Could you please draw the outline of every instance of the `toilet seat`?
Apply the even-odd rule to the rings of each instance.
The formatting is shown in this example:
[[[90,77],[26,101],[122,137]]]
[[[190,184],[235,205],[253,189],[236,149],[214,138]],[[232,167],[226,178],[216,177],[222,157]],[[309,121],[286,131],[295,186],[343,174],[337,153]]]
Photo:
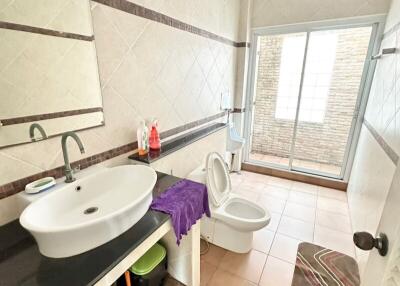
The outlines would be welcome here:
[[[220,208],[214,209],[213,214],[214,218],[218,219],[229,225],[242,231],[255,231],[263,228],[269,223],[270,219],[270,215],[267,210],[253,202],[239,195],[233,194]]]
[[[209,196],[214,206],[211,209],[212,217],[220,220],[229,225],[242,231],[253,231],[261,229],[269,223],[270,219],[270,215],[266,209],[259,205],[237,194],[231,192],[232,188],[228,170],[222,157],[218,153],[214,152],[208,155],[206,163],[206,179]]]
[[[247,253],[252,249],[254,232],[268,225],[271,219],[269,212],[264,207],[237,194],[232,192],[232,187],[228,169],[222,157],[218,153],[214,152],[207,156],[205,167],[200,166],[194,170],[189,174],[188,179],[207,185],[211,217],[202,217],[200,230],[203,238],[218,246],[237,253]]]
[[[208,154],[206,161],[206,180],[208,191],[214,205],[214,206],[218,207],[222,205],[228,198],[231,191],[231,183],[228,170],[222,157],[217,152],[213,152]]]

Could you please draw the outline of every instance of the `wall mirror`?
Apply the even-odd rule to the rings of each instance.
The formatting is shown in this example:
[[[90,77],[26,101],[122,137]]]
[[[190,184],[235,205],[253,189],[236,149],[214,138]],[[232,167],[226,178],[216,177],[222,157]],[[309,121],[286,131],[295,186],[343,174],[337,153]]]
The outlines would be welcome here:
[[[13,1],[0,1],[0,148],[15,145],[33,142],[50,137],[58,136],[64,132],[82,130],[103,125],[104,121],[101,92],[89,0],[15,0]],[[46,136],[39,132],[40,126],[44,129]]]

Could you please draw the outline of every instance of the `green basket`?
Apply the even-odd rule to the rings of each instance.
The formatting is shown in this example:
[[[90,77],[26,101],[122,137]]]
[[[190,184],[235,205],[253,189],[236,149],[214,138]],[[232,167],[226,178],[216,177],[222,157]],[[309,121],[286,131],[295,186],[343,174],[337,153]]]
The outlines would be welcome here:
[[[148,274],[164,259],[166,255],[166,251],[164,247],[157,243],[151,247],[138,261],[134,263],[130,269],[130,271],[136,275],[142,276]]]

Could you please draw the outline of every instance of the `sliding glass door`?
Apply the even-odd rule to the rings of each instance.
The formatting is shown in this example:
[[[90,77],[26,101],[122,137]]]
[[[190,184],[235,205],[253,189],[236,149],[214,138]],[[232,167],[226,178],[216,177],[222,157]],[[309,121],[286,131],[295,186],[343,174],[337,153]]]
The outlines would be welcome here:
[[[355,126],[358,116],[365,76],[368,69],[369,60],[367,57],[371,50],[373,30],[373,25],[353,27],[320,29],[305,32],[260,34],[255,39],[257,44],[252,74],[252,87],[248,127],[251,131],[248,135],[250,143],[246,160],[274,167],[337,178],[343,177]]]

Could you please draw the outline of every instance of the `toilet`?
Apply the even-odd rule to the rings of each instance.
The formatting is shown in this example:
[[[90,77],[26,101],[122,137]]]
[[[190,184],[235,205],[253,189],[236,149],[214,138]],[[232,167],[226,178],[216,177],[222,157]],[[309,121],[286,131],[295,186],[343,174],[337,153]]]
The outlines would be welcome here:
[[[204,217],[201,221],[201,236],[216,245],[231,251],[239,253],[247,253],[252,249],[253,232],[259,230],[268,225],[271,218],[269,212],[263,207],[237,194],[232,193],[232,188],[228,170],[226,165],[220,154],[213,152],[208,155],[206,160],[205,167],[201,166],[189,174],[188,179],[198,182],[203,183],[207,185],[211,217]]]

